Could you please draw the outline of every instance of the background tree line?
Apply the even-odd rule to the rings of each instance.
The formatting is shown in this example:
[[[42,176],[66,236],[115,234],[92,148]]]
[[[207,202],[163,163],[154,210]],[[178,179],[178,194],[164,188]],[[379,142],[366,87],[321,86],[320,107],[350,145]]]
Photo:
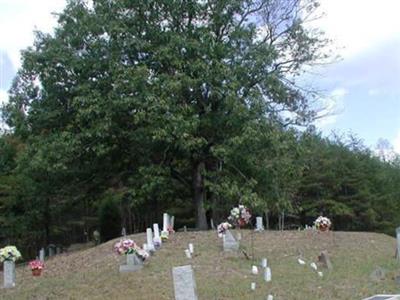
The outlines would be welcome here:
[[[211,218],[216,222],[224,219],[232,205],[247,204],[257,214],[265,214],[272,229],[284,212],[288,224],[307,225],[322,212],[334,220],[335,229],[392,231],[400,212],[398,205],[399,160],[381,161],[353,137],[325,139],[310,125],[316,114],[312,104],[317,94],[299,85],[299,78],[310,66],[323,63],[329,56],[324,47],[328,42],[319,31],[308,29],[307,24],[314,16],[318,1],[280,0],[137,1],[73,0],[58,17],[58,24],[53,35],[38,32],[33,46],[22,52],[22,65],[9,92],[10,100],[2,109],[2,118],[11,129],[0,137],[0,219],[2,240],[25,245],[29,252],[49,243],[84,242],[94,229],[100,227],[104,241],[119,235],[123,226],[130,232],[138,232],[160,219],[165,210],[177,216],[177,226],[184,225],[207,229]],[[292,125],[299,125],[309,129],[300,131]]]

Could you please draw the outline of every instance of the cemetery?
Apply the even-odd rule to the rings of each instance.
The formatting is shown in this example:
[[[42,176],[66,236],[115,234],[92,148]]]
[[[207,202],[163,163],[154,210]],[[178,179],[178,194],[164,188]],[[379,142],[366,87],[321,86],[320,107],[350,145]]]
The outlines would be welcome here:
[[[173,300],[400,300],[400,110],[399,19],[400,1],[313,0],[0,0],[1,35],[0,56],[0,299],[106,299]]]

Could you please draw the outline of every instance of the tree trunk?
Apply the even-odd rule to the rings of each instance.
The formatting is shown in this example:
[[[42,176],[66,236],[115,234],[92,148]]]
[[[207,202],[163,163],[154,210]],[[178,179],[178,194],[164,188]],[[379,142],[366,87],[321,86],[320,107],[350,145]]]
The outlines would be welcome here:
[[[208,228],[205,209],[204,206],[204,200],[205,196],[203,172],[205,166],[204,162],[195,162],[193,165],[192,186],[193,192],[193,200],[195,205],[196,213],[196,225],[197,229],[202,230],[207,230]]]
[[[266,224],[266,230],[269,230],[269,210],[267,209],[265,209]]]

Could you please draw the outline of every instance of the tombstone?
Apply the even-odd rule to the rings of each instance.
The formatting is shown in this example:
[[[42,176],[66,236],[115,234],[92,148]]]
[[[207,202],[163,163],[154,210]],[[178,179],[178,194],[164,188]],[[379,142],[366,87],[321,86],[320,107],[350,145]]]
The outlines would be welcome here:
[[[169,215],[166,213],[164,213],[163,216],[163,232],[168,234],[168,229],[170,218],[169,220]]]
[[[224,251],[238,251],[239,249],[239,244],[235,239],[229,230],[227,230],[225,234],[224,236],[223,234],[223,247]]]
[[[396,254],[397,260],[399,260],[400,262],[400,228],[399,226],[396,230],[396,235],[397,245]]]
[[[55,245],[52,244],[48,246],[49,256],[50,257],[54,256],[55,254],[55,247],[56,249]]]
[[[374,281],[379,281],[384,280],[386,276],[386,272],[383,268],[379,267],[373,271],[370,275],[370,279]]]
[[[385,295],[381,294],[379,295],[375,295],[371,297],[365,298],[362,300],[400,300],[400,294],[394,295]]]
[[[268,267],[267,267],[264,272],[264,278],[265,282],[270,282],[272,279],[271,269]]]
[[[187,232],[187,226],[185,224],[184,228],[184,232]]]
[[[4,288],[11,288],[15,287],[16,276],[15,267],[15,262],[6,260],[6,261],[3,262],[3,272]]]
[[[175,216],[171,216],[169,226],[172,231],[174,231],[174,226]]]
[[[56,247],[56,253],[57,255],[61,254],[62,250],[60,247]]]
[[[146,232],[147,238],[147,247],[150,252],[154,252],[155,250],[155,248],[153,242],[153,235],[152,230],[151,228],[147,228]]]
[[[261,267],[263,268],[267,268],[267,258],[263,258],[261,261]]]
[[[254,290],[256,289],[256,284],[257,283],[253,282],[251,284],[251,290],[255,291]]]
[[[123,227],[121,232],[121,236],[124,237],[126,237],[126,229],[127,228]]]
[[[185,265],[187,266],[174,267],[172,271],[174,286],[175,300],[197,300],[198,298],[196,292],[196,285],[193,271],[191,265]]]
[[[268,295],[267,300],[273,300],[273,296],[272,295]]]
[[[39,257],[40,261],[44,262],[45,258],[45,249],[43,248],[41,248],[39,252]]]
[[[329,257],[328,253],[325,249],[325,251],[322,251],[320,255],[318,257],[318,262],[324,267],[330,270],[334,269],[333,268],[332,264]]]
[[[127,262],[126,265],[121,265],[119,269],[120,273],[133,272],[140,270],[143,268],[143,261],[135,254],[127,254],[126,257]]]
[[[256,227],[255,231],[262,231],[264,230],[263,223],[263,218],[261,217],[256,217]]]
[[[155,223],[154,225],[153,223],[153,228],[154,234],[153,243],[156,249],[160,248],[162,244],[162,241],[160,235],[159,227],[157,223]]]
[[[185,249],[185,251],[184,251],[187,258],[191,259],[192,258],[191,253],[189,249]]]
[[[191,243],[188,244],[188,249],[191,255],[192,254],[194,253],[194,245]]]
[[[257,266],[253,265],[252,268],[252,274],[254,275],[258,275],[258,270]]]
[[[212,230],[215,230],[215,227],[213,219],[211,217],[210,221],[210,225]]]

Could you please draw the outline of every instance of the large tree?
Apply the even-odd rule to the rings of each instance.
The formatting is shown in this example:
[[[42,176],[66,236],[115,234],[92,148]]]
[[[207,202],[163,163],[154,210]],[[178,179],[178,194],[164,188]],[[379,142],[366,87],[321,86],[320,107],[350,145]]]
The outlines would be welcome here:
[[[27,168],[40,176],[40,184],[46,183],[54,189],[58,188],[69,194],[80,185],[89,193],[96,186],[131,190],[131,194],[144,200],[148,197],[173,197],[173,192],[179,189],[182,199],[190,194],[196,213],[196,226],[201,229],[207,228],[206,207],[210,199],[217,199],[222,195],[212,181],[219,175],[224,175],[220,188],[236,186],[238,201],[253,193],[252,185],[240,186],[241,171],[232,164],[232,146],[250,132],[260,134],[256,130],[275,123],[307,123],[313,116],[309,101],[313,94],[298,86],[296,79],[309,65],[321,62],[326,57],[321,50],[325,43],[319,32],[308,30],[305,24],[313,15],[318,5],[315,0],[193,0],[179,1],[107,0],[89,1],[71,0],[60,15],[54,35],[38,33],[33,47],[23,53],[23,64],[11,92],[10,102],[4,111],[8,122],[22,139],[29,140],[30,156],[42,162]],[[70,189],[66,192],[62,182],[69,182]],[[225,163],[227,172],[218,172]],[[46,151],[56,152],[47,157]]]

